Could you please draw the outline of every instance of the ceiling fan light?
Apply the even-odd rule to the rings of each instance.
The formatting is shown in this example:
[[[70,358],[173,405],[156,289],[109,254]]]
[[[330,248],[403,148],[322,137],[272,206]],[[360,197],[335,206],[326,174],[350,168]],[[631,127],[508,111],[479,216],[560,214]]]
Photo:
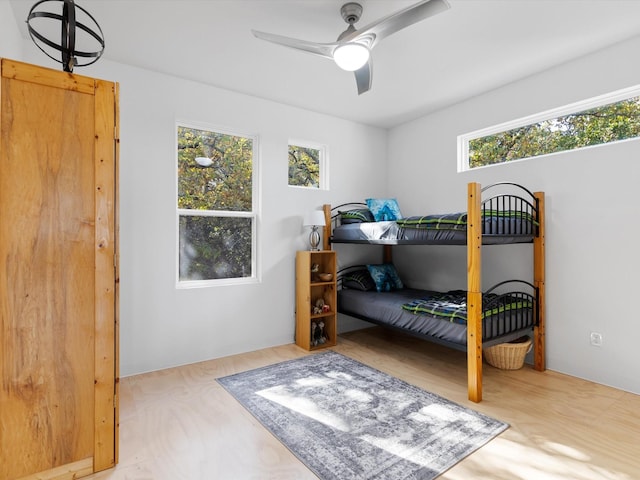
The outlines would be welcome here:
[[[361,44],[357,43],[347,43],[336,48],[333,54],[333,58],[336,64],[341,68],[347,71],[354,71],[359,69],[365,65],[369,59],[370,52],[368,48]]]
[[[210,158],[206,157],[196,157],[195,160],[198,165],[202,167],[208,167],[212,165],[214,163],[213,162]]]

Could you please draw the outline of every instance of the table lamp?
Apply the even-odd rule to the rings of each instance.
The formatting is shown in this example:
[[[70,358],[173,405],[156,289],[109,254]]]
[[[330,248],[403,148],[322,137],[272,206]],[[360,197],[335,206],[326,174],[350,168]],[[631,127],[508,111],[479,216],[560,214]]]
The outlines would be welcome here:
[[[317,251],[320,249],[318,248],[320,241],[320,234],[318,230],[319,225],[325,227],[325,219],[324,212],[320,210],[314,210],[307,213],[304,218],[303,226],[310,226],[311,230],[309,238],[310,246],[310,251]]]

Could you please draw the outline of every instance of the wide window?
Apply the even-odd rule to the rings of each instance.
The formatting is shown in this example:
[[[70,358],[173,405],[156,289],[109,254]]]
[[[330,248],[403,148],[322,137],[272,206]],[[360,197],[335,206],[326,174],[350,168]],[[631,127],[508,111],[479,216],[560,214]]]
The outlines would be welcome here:
[[[290,141],[288,148],[288,185],[293,186],[321,189],[327,189],[328,187],[326,179],[327,175],[326,148],[323,146],[301,141]]]
[[[459,171],[490,165],[614,142],[640,137],[640,87],[624,90],[529,117],[464,135],[459,137]]]
[[[178,284],[184,286],[196,286],[222,282],[226,283],[245,282],[256,278],[256,220],[255,167],[254,162],[257,140],[252,137],[182,124],[177,125],[177,206],[178,228]]]

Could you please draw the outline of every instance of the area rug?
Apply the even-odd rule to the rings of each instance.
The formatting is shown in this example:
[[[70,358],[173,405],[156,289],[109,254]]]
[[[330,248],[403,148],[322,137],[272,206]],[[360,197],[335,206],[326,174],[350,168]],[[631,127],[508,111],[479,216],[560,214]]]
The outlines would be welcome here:
[[[333,351],[323,352],[217,379],[219,383],[322,480],[372,479],[398,480],[403,479],[433,479],[508,428],[507,424],[449,401]]]

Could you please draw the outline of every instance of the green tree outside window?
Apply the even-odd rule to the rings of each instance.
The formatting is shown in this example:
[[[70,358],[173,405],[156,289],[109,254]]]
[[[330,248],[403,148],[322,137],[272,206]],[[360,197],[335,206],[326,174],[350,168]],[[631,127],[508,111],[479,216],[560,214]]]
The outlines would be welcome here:
[[[254,139],[241,136],[178,125],[177,130],[177,161],[178,179],[177,206],[179,219],[178,278],[179,282],[245,278],[254,276],[255,217],[253,203],[253,169]]]
[[[473,168],[564,151],[640,137],[640,96],[631,98],[578,112],[565,115],[478,138],[470,139],[468,143],[469,168]]]
[[[291,186],[298,186],[314,188],[321,188],[321,160],[322,150],[317,148],[299,146],[290,144],[288,148],[288,184]]]

